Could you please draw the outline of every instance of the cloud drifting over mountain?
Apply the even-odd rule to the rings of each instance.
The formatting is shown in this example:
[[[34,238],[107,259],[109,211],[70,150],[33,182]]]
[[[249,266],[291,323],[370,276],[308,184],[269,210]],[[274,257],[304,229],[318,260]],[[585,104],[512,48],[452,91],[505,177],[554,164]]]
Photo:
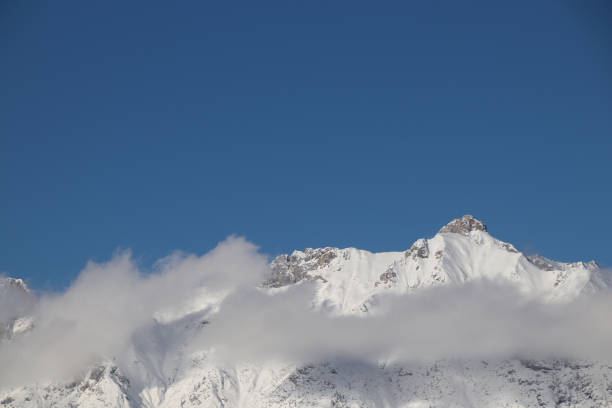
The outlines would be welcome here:
[[[107,263],[89,263],[71,287],[63,293],[42,295],[31,309],[35,324],[32,330],[0,345],[0,385],[16,385],[46,379],[69,379],[99,360],[112,358],[124,352],[140,332],[155,320],[161,324],[204,308],[210,322],[189,345],[193,350],[210,347],[215,349],[217,358],[227,363],[275,359],[302,362],[342,357],[372,361],[391,358],[406,359],[539,357],[586,358],[612,361],[612,321],[609,314],[612,309],[612,296],[608,291],[581,298],[570,303],[545,304],[521,294],[511,286],[483,281],[463,285],[426,289],[410,296],[376,295],[374,308],[368,315],[358,316],[335,315],[313,307],[314,283],[305,282],[286,288],[269,290],[257,287],[269,272],[268,259],[251,243],[241,238],[230,237],[207,254],[199,256],[176,253],[157,262],[152,273],[141,272],[128,251],[118,253]],[[3,317],[23,313],[23,304],[16,302],[3,305]]]
[[[257,252],[257,247],[241,238],[231,237],[203,256],[187,255],[178,252],[157,262],[152,274],[145,275],[138,268],[129,251],[119,252],[109,261],[101,264],[89,262],[76,281],[63,293],[40,296],[34,312],[34,328],[26,334],[0,345],[0,384],[18,384],[37,379],[68,378],[75,375],[88,364],[93,363],[102,358],[111,358],[125,348],[135,333],[152,322],[156,314],[189,310],[189,302],[201,293],[202,288],[217,291],[233,288],[240,291],[243,286],[251,286],[261,281],[267,268],[267,258]]]
[[[312,296],[307,285],[291,288],[273,296],[254,290],[248,294],[236,293],[225,300],[220,312],[212,323],[209,332],[201,334],[204,345],[221,347],[226,358],[251,359],[274,357],[296,359],[303,362],[334,357],[361,358],[372,360],[391,358],[426,360],[446,358],[506,358],[518,356],[540,358],[586,358],[612,361],[612,323],[609,314],[612,309],[612,296],[608,293],[601,293],[566,304],[543,304],[534,299],[528,300],[512,287],[488,282],[478,282],[459,287],[437,287],[409,296],[388,295],[379,297],[376,313],[369,317],[349,316],[328,316],[307,306]]]

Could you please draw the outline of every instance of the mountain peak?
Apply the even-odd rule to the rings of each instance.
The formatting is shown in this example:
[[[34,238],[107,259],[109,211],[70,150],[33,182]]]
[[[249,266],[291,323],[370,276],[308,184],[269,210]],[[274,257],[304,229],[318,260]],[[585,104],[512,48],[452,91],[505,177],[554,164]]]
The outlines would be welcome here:
[[[464,215],[463,217],[453,220],[441,229],[438,233],[456,233],[466,235],[472,231],[487,231],[487,228],[485,224],[471,215]]]
[[[20,290],[29,294],[30,291],[25,282],[21,279],[0,276],[0,291],[7,291],[11,289],[16,289]]]

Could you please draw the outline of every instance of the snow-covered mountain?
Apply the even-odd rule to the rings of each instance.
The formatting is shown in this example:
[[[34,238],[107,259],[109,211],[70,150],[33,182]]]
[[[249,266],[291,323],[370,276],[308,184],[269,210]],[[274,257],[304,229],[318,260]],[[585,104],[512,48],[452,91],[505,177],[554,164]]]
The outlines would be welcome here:
[[[197,311],[171,319],[156,320],[133,336],[130,346],[120,355],[106,356],[73,381],[29,384],[0,390],[0,407],[283,407],[612,407],[612,366],[597,361],[537,360],[520,358],[479,361],[460,359],[429,362],[383,361],[372,363],[357,359],[335,358],[309,364],[294,364],[281,361],[222,363],[207,349],[195,349],[190,345],[192,339],[214,329],[215,310],[223,309],[223,296]],[[486,225],[470,215],[447,223],[433,238],[417,240],[407,251],[378,253],[352,248],[330,248],[308,249],[272,259],[270,277],[261,285],[261,290],[274,293],[307,281],[315,282],[313,306],[331,315],[353,315],[366,317],[377,308],[377,298],[387,293],[408,296],[422,289],[445,285],[459,285],[484,279],[510,285],[529,298],[536,298],[552,304],[564,303],[612,287],[611,277],[594,262],[561,263],[539,256],[525,256],[513,246],[489,236]],[[0,336],[6,343],[37,328],[28,314],[31,294],[20,279],[0,279],[0,305],[18,301],[21,306],[0,320]]]
[[[272,261],[273,276],[267,284],[272,287],[280,287],[307,279],[321,281],[316,300],[343,313],[351,313],[366,310],[373,296],[390,290],[399,293],[407,293],[427,287],[448,284],[461,284],[483,278],[504,282],[514,285],[524,293],[553,301],[571,300],[582,293],[589,293],[608,287],[609,283],[596,262],[559,263],[540,256],[526,256],[515,249],[513,245],[490,236],[485,225],[469,215],[448,223],[432,239],[418,239],[408,251],[375,253],[353,248],[342,249],[334,248],[307,249],[279,256]]]

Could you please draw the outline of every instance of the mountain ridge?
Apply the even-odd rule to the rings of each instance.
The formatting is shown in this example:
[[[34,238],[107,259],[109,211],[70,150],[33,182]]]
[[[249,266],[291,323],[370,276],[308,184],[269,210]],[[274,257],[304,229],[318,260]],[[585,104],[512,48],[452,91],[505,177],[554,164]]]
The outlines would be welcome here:
[[[540,256],[530,256],[522,254],[512,244],[496,239],[489,234],[485,224],[469,214],[446,224],[433,238],[420,238],[406,251],[375,253],[354,248],[341,248],[328,247],[295,251],[291,254],[282,254],[272,260],[272,277],[264,284],[269,287],[277,288],[307,280],[316,280],[330,286],[342,287],[347,285],[341,280],[350,279],[342,271],[359,269],[359,262],[366,266],[357,273],[364,286],[361,294],[357,294],[348,310],[343,305],[340,312],[354,312],[358,309],[367,309],[367,295],[371,286],[377,294],[382,288],[393,289],[397,292],[407,293],[416,289],[448,283],[459,284],[483,278],[509,283],[516,286],[525,294],[530,291],[547,299],[565,301],[573,299],[583,291],[592,292],[608,287],[610,283],[599,266],[594,262],[556,262]],[[361,260],[355,264],[350,258]]]
[[[119,355],[107,356],[84,370],[81,376],[69,381],[50,381],[0,389],[1,408],[86,406],[91,407],[254,407],[355,407],[454,408],[487,407],[529,408],[542,407],[585,408],[612,407],[612,366],[605,362],[562,360],[535,360],[527,358],[476,360],[462,359],[445,359],[432,362],[383,360],[372,362],[339,358],[305,364],[279,361],[223,363],[214,358],[214,350],[190,347],[192,340],[215,329],[215,318],[224,301],[223,295],[216,300],[207,299],[200,310],[167,320],[155,319],[135,333],[126,349]],[[378,306],[377,299],[386,294],[410,296],[426,289],[459,286],[486,279],[508,285],[524,295],[551,304],[566,303],[611,288],[610,277],[594,262],[557,262],[541,256],[524,255],[512,245],[490,236],[486,224],[469,215],[450,221],[434,237],[417,239],[406,251],[376,253],[355,248],[310,248],[275,257],[270,263],[270,275],[259,288],[270,296],[310,283],[313,289],[313,306],[330,315],[369,316]],[[36,321],[27,319],[31,304],[10,315],[3,342],[14,342],[36,330]],[[10,278],[0,279],[0,302],[10,300],[6,293],[32,295],[23,281]]]

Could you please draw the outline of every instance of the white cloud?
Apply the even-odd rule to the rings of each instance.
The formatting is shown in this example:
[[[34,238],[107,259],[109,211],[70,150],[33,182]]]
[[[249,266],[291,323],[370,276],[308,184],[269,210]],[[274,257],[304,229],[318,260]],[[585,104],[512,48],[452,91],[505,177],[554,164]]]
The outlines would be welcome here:
[[[153,273],[145,275],[139,271],[128,250],[117,254],[107,263],[89,262],[78,278],[66,292],[53,295],[42,295],[35,310],[35,328],[26,335],[0,345],[0,384],[20,384],[34,380],[71,378],[88,365],[102,358],[109,358],[123,351],[135,333],[152,322],[155,314],[193,300],[204,286],[218,291],[227,288],[238,288],[261,281],[267,268],[267,259],[257,252],[257,247],[241,238],[231,237],[203,256],[187,255],[177,253],[159,262]]]
[[[118,253],[107,263],[88,263],[72,286],[63,293],[41,296],[34,312],[36,327],[27,334],[0,345],[0,385],[8,386],[48,379],[70,379],[97,361],[123,355],[130,346],[151,327],[152,320],[197,310],[210,303],[208,297],[228,292],[219,309],[209,315],[210,322],[192,342],[191,349],[211,347],[218,351],[217,357],[229,361],[279,358],[294,361],[315,361],[328,358],[344,357],[372,361],[382,358],[414,359],[514,357],[521,356],[584,358],[612,361],[612,296],[606,292],[565,304],[550,305],[527,300],[512,288],[483,282],[461,286],[430,289],[410,296],[380,296],[377,311],[369,317],[333,316],[312,309],[314,284],[306,283],[272,293],[256,288],[268,271],[267,258],[258,252],[257,247],[241,238],[231,237],[206,254],[199,256],[176,253],[159,261],[151,274],[143,274],[134,262],[129,251]]]
[[[301,285],[273,296],[257,290],[233,295],[226,299],[220,312],[202,338],[204,345],[218,347],[226,358],[249,359],[276,357],[309,361],[340,356],[373,360],[392,357],[410,360],[452,358],[507,358],[515,356],[585,358],[612,361],[612,320],[610,316],[612,297],[609,293],[602,293],[567,304],[546,304],[526,300],[514,288],[485,282],[457,287],[439,287],[409,296],[384,296],[380,298],[379,313],[371,317],[337,316],[331,318],[309,307],[311,285]]]

